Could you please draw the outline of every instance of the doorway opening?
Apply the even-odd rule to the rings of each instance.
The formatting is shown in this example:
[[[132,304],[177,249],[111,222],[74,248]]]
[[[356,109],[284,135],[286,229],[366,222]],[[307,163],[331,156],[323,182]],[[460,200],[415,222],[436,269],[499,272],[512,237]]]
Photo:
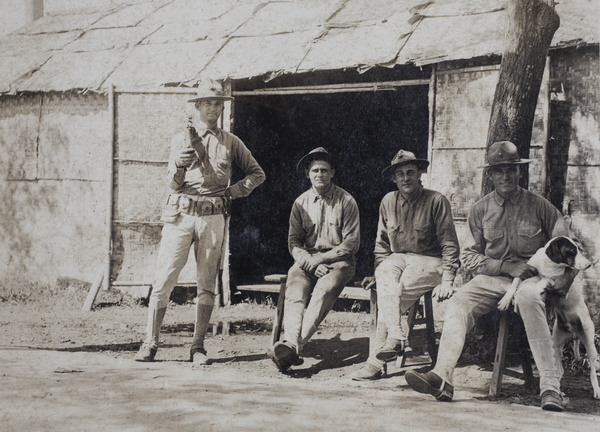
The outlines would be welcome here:
[[[373,274],[373,251],[377,228],[379,204],[384,195],[397,188],[391,180],[382,176],[381,172],[400,148],[414,152],[420,159],[428,156],[428,85],[399,86],[393,90],[346,93],[245,96],[236,96],[234,116],[234,133],[244,141],[266,173],[266,181],[247,198],[234,202],[230,235],[230,270],[232,286],[263,283],[265,274],[286,273],[293,262],[287,247],[288,222],[292,204],[299,195],[310,187],[310,182],[304,175],[296,172],[296,165],[301,157],[316,147],[323,147],[336,156],[338,163],[333,181],[352,195],[359,206],[361,227],[361,243],[357,258],[356,281]]]

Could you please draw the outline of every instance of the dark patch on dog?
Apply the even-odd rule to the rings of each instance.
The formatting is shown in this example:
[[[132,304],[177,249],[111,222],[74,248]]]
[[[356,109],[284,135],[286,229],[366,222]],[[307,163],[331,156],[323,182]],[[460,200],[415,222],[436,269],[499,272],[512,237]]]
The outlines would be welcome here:
[[[560,264],[565,264],[571,267],[573,267],[575,263],[575,258],[578,253],[577,246],[572,241],[565,237],[557,237],[546,247],[545,254],[554,262]]]

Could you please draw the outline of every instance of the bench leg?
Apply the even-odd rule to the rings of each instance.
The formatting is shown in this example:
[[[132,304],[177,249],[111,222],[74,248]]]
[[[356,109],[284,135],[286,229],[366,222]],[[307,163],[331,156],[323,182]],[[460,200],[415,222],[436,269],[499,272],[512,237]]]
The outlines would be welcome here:
[[[493,372],[489,392],[489,396],[492,398],[496,398],[500,392],[502,381],[502,377],[505,364],[509,331],[509,323],[510,325],[509,313],[503,312],[501,316],[494,362],[493,367]]]
[[[427,341],[427,345],[429,354],[432,362],[432,366],[436,366],[435,365],[437,358],[437,346],[435,336],[435,328],[433,311],[432,300],[432,294],[433,293],[429,292],[424,295],[424,302],[426,323]]]
[[[377,304],[377,292],[375,289],[371,289],[370,292],[370,307],[371,327],[371,331],[375,333],[377,326],[378,315]]]
[[[407,324],[408,330],[407,337],[408,341],[410,341],[413,329],[415,319],[419,303],[419,299],[408,309]],[[405,364],[407,356],[405,351],[403,355],[396,360],[396,365],[401,368],[403,368]]]
[[[284,307],[285,301],[286,281],[283,281],[280,285],[280,289],[278,297],[276,315],[274,323],[272,332],[271,345],[273,345],[279,341],[282,327],[283,325]]]

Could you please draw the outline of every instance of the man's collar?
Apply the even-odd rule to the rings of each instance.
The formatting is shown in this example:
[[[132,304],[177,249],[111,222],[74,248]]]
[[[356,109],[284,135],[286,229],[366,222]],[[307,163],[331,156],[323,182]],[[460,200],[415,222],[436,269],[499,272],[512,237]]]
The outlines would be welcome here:
[[[403,204],[406,202],[410,203],[411,205],[415,203],[423,194],[423,186],[419,185],[415,191],[415,192],[410,198],[406,198],[402,193],[403,192],[399,191],[400,197],[401,200]]]
[[[331,183],[329,188],[326,192],[322,194],[318,194],[315,189],[311,186],[310,191],[311,201],[313,202],[317,200],[319,198],[332,198],[334,189],[334,185],[335,184]]]
[[[516,191],[508,198],[503,198],[495,189],[494,192],[494,198],[498,204],[498,205],[503,206],[505,202],[507,199],[514,205],[518,202],[522,194],[522,188],[518,187]]]
[[[202,121],[198,119],[194,119],[193,124],[194,128],[195,128],[198,135],[202,137],[204,137],[208,131],[214,135],[218,134],[220,129],[216,125],[214,128],[210,128]]]

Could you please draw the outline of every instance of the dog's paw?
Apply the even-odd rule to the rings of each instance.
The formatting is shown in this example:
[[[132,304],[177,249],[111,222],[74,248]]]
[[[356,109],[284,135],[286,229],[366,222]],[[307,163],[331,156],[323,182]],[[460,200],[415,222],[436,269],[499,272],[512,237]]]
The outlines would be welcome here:
[[[504,311],[508,310],[511,305],[512,301],[512,299],[510,298],[508,299],[504,298],[500,300],[498,304],[498,309],[502,311]]]

